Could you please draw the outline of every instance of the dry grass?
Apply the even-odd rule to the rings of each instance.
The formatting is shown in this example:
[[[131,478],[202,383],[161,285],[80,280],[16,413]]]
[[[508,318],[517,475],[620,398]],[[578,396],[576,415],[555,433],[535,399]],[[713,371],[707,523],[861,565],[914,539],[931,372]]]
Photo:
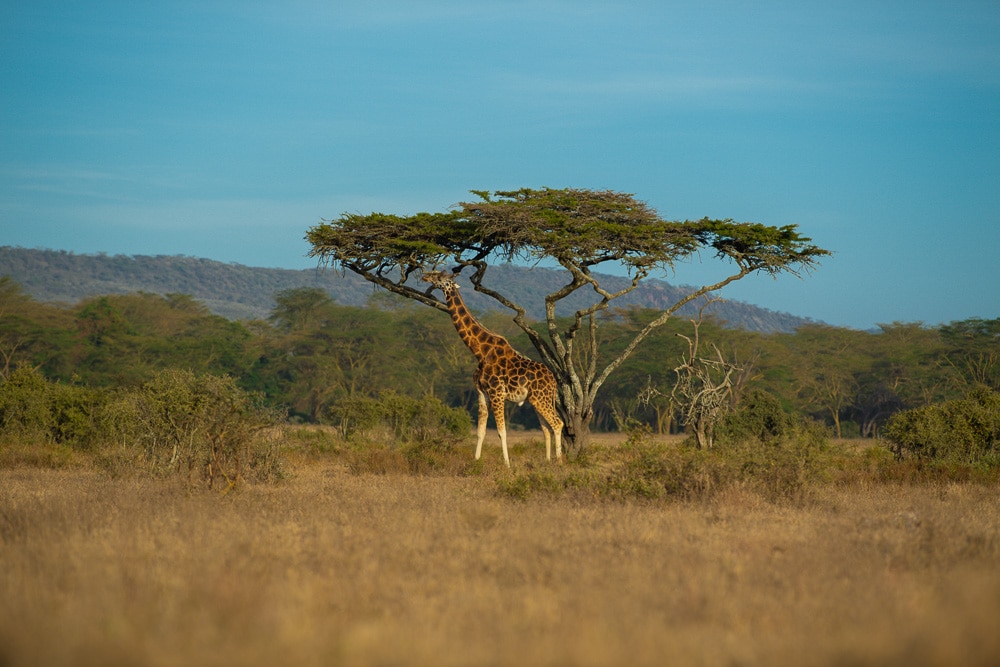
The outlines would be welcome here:
[[[497,478],[509,473],[490,464],[476,475],[351,474],[345,465],[318,457],[300,457],[290,463],[291,477],[275,486],[250,486],[225,497],[160,480],[112,479],[86,468],[0,470],[0,665],[100,664],[105,665],[990,665],[1000,662],[1000,503],[996,487],[971,484],[930,485],[868,484],[818,487],[805,505],[771,503],[738,488],[699,502],[629,502],[538,495],[519,502],[497,495]]]

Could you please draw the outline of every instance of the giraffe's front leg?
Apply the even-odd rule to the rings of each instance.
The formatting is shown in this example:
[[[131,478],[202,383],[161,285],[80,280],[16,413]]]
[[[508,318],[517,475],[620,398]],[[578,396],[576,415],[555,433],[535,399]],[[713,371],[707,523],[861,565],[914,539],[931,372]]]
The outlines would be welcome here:
[[[507,445],[506,429],[505,424],[505,399],[502,395],[494,394],[490,398],[498,433],[501,443],[504,461],[509,469],[510,463]]]
[[[482,447],[486,433],[488,416],[489,410],[486,396],[482,390],[478,390],[479,403],[478,406],[477,443],[475,455],[476,460],[480,459]]]

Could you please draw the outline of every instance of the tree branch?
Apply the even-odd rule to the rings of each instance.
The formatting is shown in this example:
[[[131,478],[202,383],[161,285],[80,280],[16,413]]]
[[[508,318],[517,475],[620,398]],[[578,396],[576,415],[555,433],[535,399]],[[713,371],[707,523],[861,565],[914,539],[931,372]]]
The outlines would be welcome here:
[[[604,370],[594,384],[595,388],[601,386],[610,374],[629,358],[636,348],[652,331],[666,323],[675,312],[684,306],[702,296],[720,290],[727,285],[744,277],[753,271],[744,267],[740,272],[736,273],[712,285],[703,286],[680,300],[663,312],[655,319],[646,325],[626,347],[621,354],[606,366]]]

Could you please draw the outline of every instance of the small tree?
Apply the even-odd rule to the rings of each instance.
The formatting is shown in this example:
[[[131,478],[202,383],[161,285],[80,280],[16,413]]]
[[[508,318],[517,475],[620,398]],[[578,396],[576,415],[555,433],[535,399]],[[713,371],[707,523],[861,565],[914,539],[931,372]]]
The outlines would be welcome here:
[[[514,312],[514,323],[523,330],[559,383],[560,410],[566,424],[568,441],[581,447],[589,430],[595,399],[604,382],[652,331],[664,324],[680,307],[754,273],[797,273],[811,268],[828,252],[812,244],[791,225],[780,227],[713,219],[682,222],[662,220],[654,210],[629,194],[606,191],[549,188],[494,192],[474,191],[479,200],[460,204],[444,213],[421,213],[407,217],[383,214],[346,214],[308,229],[306,238],[312,247],[310,255],[343,270],[349,270],[386,289],[444,311],[447,306],[410,277],[423,270],[451,264],[455,272],[467,271],[474,289]],[[671,271],[677,262],[706,250],[734,265],[728,277],[694,289],[649,322],[613,359],[601,360],[597,344],[597,315],[621,297],[635,290],[646,277]],[[530,262],[555,261],[567,272],[565,285],[544,296],[545,327],[540,331],[526,318],[527,308],[485,280],[490,262],[513,260]],[[556,304],[583,289],[593,293],[589,304],[576,310],[568,320],[557,319]],[[593,271],[603,267],[624,269],[630,279],[627,285],[613,291],[601,283],[604,278]]]

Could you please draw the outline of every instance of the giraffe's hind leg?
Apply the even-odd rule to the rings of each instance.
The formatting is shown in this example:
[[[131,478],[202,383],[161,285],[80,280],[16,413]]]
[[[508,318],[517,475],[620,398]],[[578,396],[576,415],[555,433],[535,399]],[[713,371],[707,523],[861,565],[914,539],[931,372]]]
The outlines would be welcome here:
[[[532,402],[538,416],[544,434],[546,445],[546,452],[547,460],[551,460],[551,439],[555,440],[556,460],[561,460],[562,456],[562,446],[561,441],[563,422],[554,406],[554,397],[548,401],[540,400],[536,403]]]
[[[546,449],[546,459],[551,460],[552,435],[549,433],[553,430],[540,410],[539,411],[536,406],[536,413],[539,420],[540,426],[544,436]]]

